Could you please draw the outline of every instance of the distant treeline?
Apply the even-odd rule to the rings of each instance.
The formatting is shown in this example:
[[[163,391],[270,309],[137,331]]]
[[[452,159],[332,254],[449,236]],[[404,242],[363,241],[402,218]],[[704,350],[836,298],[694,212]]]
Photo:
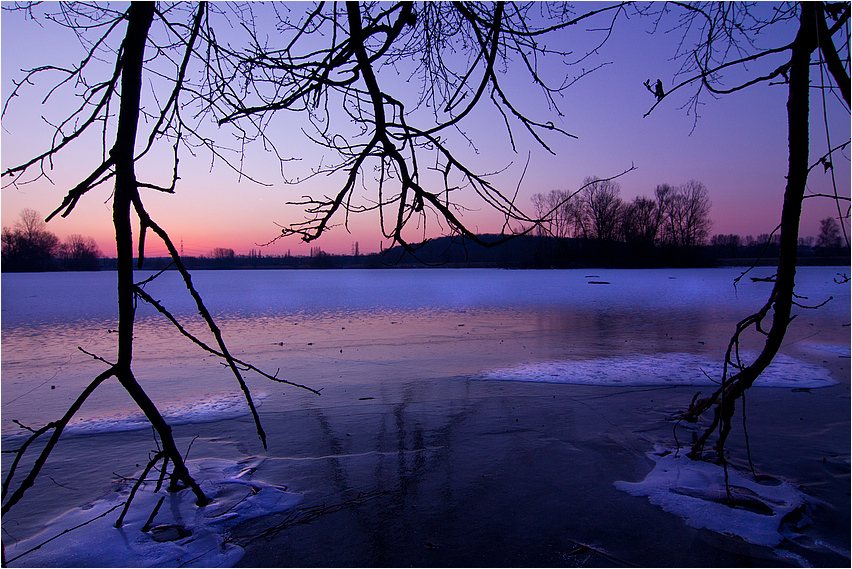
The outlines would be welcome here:
[[[596,267],[640,268],[673,267],[706,267],[754,264],[775,265],[778,259],[778,242],[767,235],[760,236],[763,241],[750,237],[743,239],[736,236],[715,236],[710,245],[701,245],[685,248],[668,245],[644,245],[619,241],[529,235],[521,236],[490,249],[460,238],[445,237],[428,242],[414,252],[406,252],[400,246],[390,250],[382,257],[386,263],[399,266],[423,266],[427,265],[463,267],[538,268],[573,268]],[[803,240],[799,247],[799,257],[801,265],[845,265],[850,263],[849,247],[818,247],[811,244],[812,238]],[[483,235],[482,240],[495,242],[500,236]]]
[[[352,255],[332,255],[314,246],[311,256],[292,256],[232,255],[183,258],[183,262],[189,270],[220,269],[368,269],[395,267],[515,268],[526,269],[603,267],[638,268],[673,267],[705,267],[754,264],[772,265],[778,262],[778,242],[766,235],[755,238],[726,235],[714,237],[709,245],[695,246],[687,249],[670,246],[639,247],[624,242],[532,235],[523,235],[489,249],[462,237],[444,237],[428,241],[409,251],[397,246],[380,253]],[[849,249],[845,247],[818,247],[809,243],[814,239],[803,239],[799,249],[801,265],[849,265]],[[165,257],[144,259],[143,269],[160,270],[170,266],[171,260]],[[115,259],[102,259],[104,269],[115,269]],[[481,240],[494,243],[501,238],[497,235],[480,235]]]
[[[711,205],[707,188],[700,182],[693,180],[679,186],[657,185],[653,197],[639,196],[627,203],[620,197],[620,185],[614,181],[590,177],[585,179],[581,191],[571,193],[565,190],[553,190],[545,194],[534,194],[532,200],[538,222],[538,235],[579,239],[601,243],[621,242],[629,244],[636,250],[660,247],[671,249],[690,250],[707,242],[712,224],[709,216]]]
[[[518,236],[495,247],[486,247],[460,237],[444,237],[428,241],[409,250],[396,246],[381,253],[361,254],[356,242],[350,255],[333,255],[313,246],[310,256],[273,256],[254,251],[247,255],[238,255],[230,248],[215,248],[207,256],[182,256],[182,261],[189,270],[220,269],[331,269],[441,266],[450,267],[541,268],[616,267],[632,268],[675,267],[707,267],[727,265],[776,264],[778,256],[778,237],[766,234],[757,236],[715,235],[707,243],[705,238],[680,240],[659,236],[672,235],[671,222],[670,229],[634,238],[623,232],[599,239],[600,228],[570,237],[555,235],[546,231]],[[115,270],[116,259],[103,258],[92,238],[73,235],[62,242],[46,229],[37,211],[24,210],[15,226],[2,231],[2,272],[69,270]],[[834,218],[822,220],[819,237],[800,238],[798,255],[802,265],[848,265],[850,261],[849,247],[841,246],[840,226]],[[142,269],[161,270],[171,267],[171,259],[167,257],[145,258]],[[486,234],[478,237],[485,242],[494,244],[503,236]],[[701,233],[689,231],[682,235]]]
[[[218,270],[247,269],[329,269],[352,268],[382,268],[388,265],[381,254],[331,255],[314,246],[311,256],[273,255],[262,255],[254,252],[247,255],[228,254],[221,256],[187,256],[181,257],[182,264],[189,270],[203,270],[214,269]],[[161,270],[174,267],[170,257],[151,257],[144,259],[142,268],[148,270]],[[102,260],[103,269],[116,269],[116,259],[107,258]]]
[[[237,254],[182,257],[182,262],[189,270],[280,269],[373,269],[393,267],[429,267],[542,269],[553,268],[611,267],[628,268],[687,267],[705,267],[758,264],[775,265],[778,258],[778,242],[767,235],[742,238],[735,235],[716,235],[709,245],[695,246],[687,249],[669,246],[640,247],[631,243],[578,238],[560,238],[551,236],[523,235],[494,247],[487,248],[461,237],[444,237],[428,241],[409,252],[398,246],[380,253],[349,255],[328,254],[315,246],[310,256]],[[800,265],[848,265],[850,261],[849,247],[815,246],[813,238],[801,239],[799,250]],[[57,270],[113,270],[117,267],[115,258],[96,257],[95,264],[71,265],[68,259],[39,260],[36,268],[22,269],[20,265],[8,263],[4,254],[2,266],[3,272]],[[174,268],[169,257],[144,258],[142,268],[148,270]],[[495,242],[501,238],[497,235],[480,235],[484,242]]]
[[[101,253],[95,241],[90,237],[77,234],[69,235],[63,243],[56,235],[46,230],[46,224],[38,212],[30,209],[23,209],[13,227],[2,227],[2,262],[0,268],[3,272],[30,272],[64,270],[79,271],[99,270],[101,266]]]

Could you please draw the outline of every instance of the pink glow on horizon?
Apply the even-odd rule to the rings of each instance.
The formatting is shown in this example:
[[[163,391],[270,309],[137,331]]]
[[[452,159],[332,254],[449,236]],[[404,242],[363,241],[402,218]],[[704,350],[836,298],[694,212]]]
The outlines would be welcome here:
[[[360,253],[373,253],[389,245],[389,240],[383,238],[374,220],[353,218],[348,231],[342,226],[334,227],[317,241],[305,243],[297,236],[284,237],[269,245],[263,245],[280,235],[276,212],[250,213],[236,220],[220,213],[213,218],[205,216],[180,215],[180,211],[172,210],[178,216],[161,219],[160,223],[169,233],[176,247],[183,247],[184,254],[193,256],[208,255],[216,247],[235,249],[236,254],[246,254],[253,249],[264,255],[308,255],[313,247],[319,247],[326,252],[336,254],[350,254],[357,241]],[[782,202],[783,186],[758,192],[744,192],[731,199],[706,182],[712,203],[711,216],[714,222],[711,234],[738,234],[742,236],[770,233],[776,226]],[[47,228],[62,239],[74,233],[92,236],[105,256],[115,256],[115,247],[108,204],[98,203],[96,207],[82,208],[67,218],[55,217]],[[805,202],[801,230],[801,236],[817,236],[819,229],[819,221],[825,217],[837,215],[836,206],[828,200],[820,199]],[[501,230],[502,220],[492,212],[468,212],[463,219],[481,233],[496,233]],[[620,180],[622,198],[627,202],[640,195],[652,196],[653,185],[637,180],[635,186],[631,178],[639,178],[638,173],[630,173]],[[2,213],[3,226],[13,225],[22,207],[31,207],[32,199],[13,199],[4,193]],[[150,232],[146,241],[146,255],[163,256],[167,254],[166,247]],[[554,187],[546,185],[527,189],[528,196],[538,191],[546,192]],[[438,237],[441,233],[433,222],[426,237]],[[44,200],[45,204],[61,202],[61,193],[55,190],[53,200]],[[680,184],[687,180],[663,180],[658,183]],[[48,207],[37,210],[45,216]],[[527,203],[521,205],[532,209],[527,197]]]

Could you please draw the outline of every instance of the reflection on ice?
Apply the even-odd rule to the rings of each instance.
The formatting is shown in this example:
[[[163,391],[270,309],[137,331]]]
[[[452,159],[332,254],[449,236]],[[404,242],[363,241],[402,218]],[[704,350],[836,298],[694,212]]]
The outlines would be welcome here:
[[[666,385],[703,386],[718,383],[722,375],[722,357],[679,353],[662,353],[653,355],[631,354],[615,357],[573,361],[561,360],[519,365],[514,367],[489,370],[479,375],[477,379],[558,383],[611,386],[649,386]],[[819,388],[836,384],[827,369],[780,354],[755,382],[755,387]],[[740,351],[745,364],[756,358],[756,352]],[[728,369],[728,377],[736,370]]]
[[[5,553],[7,562],[16,566],[47,567],[52,566],[135,567],[175,566],[217,567],[234,565],[244,555],[241,547],[225,542],[225,531],[243,521],[292,509],[302,501],[302,495],[287,492],[282,487],[250,479],[263,459],[250,459],[239,462],[211,459],[188,461],[187,466],[212,502],[204,507],[196,507],[194,495],[189,489],[169,494],[164,488],[154,494],[155,480],[142,486],[135,496],[121,528],[115,528],[115,523],[128,496],[132,483],[126,483],[116,492],[89,505],[74,509],[49,523],[44,531],[27,540],[7,545]],[[162,496],[163,503],[149,524],[148,519]]]
[[[753,476],[743,476],[731,467],[728,468],[728,486],[731,492],[731,499],[727,495],[725,470],[721,465],[689,459],[682,452],[678,457],[673,452],[659,448],[647,455],[657,464],[642,482],[635,483],[615,481],[616,488],[635,496],[648,496],[651,503],[681,517],[691,526],[698,529],[705,528],[715,532],[740,537],[752,544],[773,547],[778,546],[790,530],[784,517],[805,505],[808,500],[813,501],[788,482],[768,477],[755,481]],[[730,507],[732,497],[734,506]]]
[[[159,405],[161,413],[171,426],[191,423],[204,423],[231,419],[246,415],[250,412],[243,392],[229,392],[211,393],[198,396],[178,399]],[[143,429],[150,429],[151,425],[141,410],[135,409],[112,414],[78,420],[69,424],[64,430],[64,434],[77,435],[131,431]],[[266,394],[253,391],[252,398],[256,406],[260,406]],[[20,436],[29,435],[29,432],[20,431]]]

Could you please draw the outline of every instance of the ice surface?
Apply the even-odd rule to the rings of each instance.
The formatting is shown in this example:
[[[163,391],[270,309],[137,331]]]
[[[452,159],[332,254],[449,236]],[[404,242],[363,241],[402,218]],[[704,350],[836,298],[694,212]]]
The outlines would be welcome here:
[[[251,458],[238,462],[214,459],[200,459],[187,462],[187,466],[205,493],[213,501],[205,507],[196,507],[194,494],[187,489],[171,494],[163,488],[155,494],[156,473],[148,475],[155,480],[144,483],[136,493],[121,528],[114,528],[133,483],[127,482],[114,493],[93,503],[70,511],[50,522],[44,531],[24,541],[6,545],[5,555],[8,565],[44,567],[52,566],[137,567],[177,566],[222,567],[233,566],[243,555],[242,548],[225,541],[227,529],[247,520],[292,509],[302,501],[303,495],[287,492],[284,487],[253,480],[252,476],[264,459]],[[162,496],[164,500],[146,533],[141,530]]]
[[[663,310],[732,307],[739,316],[762,306],[770,289],[767,283],[743,280],[734,288],[733,280],[742,274],[742,268],[711,269],[611,269],[596,271],[595,280],[611,283],[605,286],[589,285],[586,270],[510,271],[495,269],[448,270],[444,269],[344,270],[313,271],[309,270],[197,271],[192,280],[215,317],[318,310],[449,307],[464,308],[479,306],[569,306],[574,309],[597,308],[609,311],[640,306]],[[97,273],[65,273],[11,274],[2,278],[2,296],[14,300],[3,303],[3,326],[28,326],[42,322],[99,320],[115,325],[115,273],[105,271]],[[834,283],[835,268],[801,267],[797,273],[797,293],[815,300],[836,299],[819,310],[848,314],[849,284]],[[176,315],[195,314],[198,310],[176,271],[167,272],[145,287]],[[156,314],[156,309],[140,303],[137,316],[141,318]],[[757,268],[751,276],[769,277],[775,269]],[[144,271],[136,274],[140,280],[149,274]]]
[[[852,355],[852,351],[848,345],[846,346],[826,344],[813,345],[811,344],[801,344],[805,347],[818,350],[823,351],[834,353],[840,356],[850,357]]]
[[[540,382],[611,386],[656,386],[663,385],[704,386],[716,384],[721,378],[723,356],[698,355],[685,353],[662,353],[653,355],[631,354],[615,357],[573,361],[569,360],[560,360],[518,365],[514,367],[488,370],[481,374],[478,379],[494,380]],[[830,372],[825,368],[779,354],[755,382],[755,386],[764,387],[820,388],[836,384],[830,377]],[[744,362],[752,361],[757,353],[741,351]]]
[[[325,398],[375,396],[378,402],[404,401],[403,415],[420,418],[409,405],[437,405],[445,394],[434,395],[422,377],[471,374],[479,369],[564,354],[568,348],[586,359],[490,370],[491,379],[631,385],[674,385],[673,381],[710,382],[703,372],[718,379],[722,354],[637,354],[664,331],[679,333],[685,341],[668,344],[675,352],[688,352],[701,339],[710,346],[718,328],[726,338],[731,324],[764,304],[772,284],[744,279],[736,289],[731,283],[743,270],[725,269],[630,271],[594,271],[611,285],[588,285],[585,271],[410,270],[344,271],[201,271],[193,278],[236,352],[272,371],[284,360],[294,370],[290,377],[328,388],[319,405],[329,407]],[[99,273],[12,274],[3,276],[3,428],[23,432],[10,419],[38,426],[56,418],[101,369],[100,362],[84,362],[77,345],[109,359],[114,352],[115,274],[106,271]],[[254,514],[244,511],[235,519],[204,517],[215,505],[198,511],[188,493],[167,497],[154,522],[160,543],[139,531],[158,500],[150,484],[134,503],[123,530],[112,528],[129,490],[68,513],[30,541],[7,547],[8,560],[64,530],[116,509],[9,565],[179,565],[198,556],[194,563],[208,566],[233,564],[242,552],[222,540],[223,529]],[[166,322],[153,308],[139,305],[135,369],[158,402],[166,398],[170,423],[218,420],[249,412],[228,376],[218,383],[217,365],[188,358],[196,347],[165,332]],[[808,338],[835,367],[838,333],[821,322],[848,324],[850,286],[833,283],[834,269],[804,267],[797,275],[799,292],[819,302],[833,295],[835,300],[816,311],[803,311],[791,327],[819,324],[822,333],[811,337],[811,330],[791,337]],[[202,487],[231,505],[249,496],[242,506],[262,512],[288,507],[292,495],[266,485],[252,497],[245,483],[229,483],[245,465],[215,467]],[[130,404],[117,385],[106,383],[83,411],[100,417],[73,422],[72,433],[99,432],[148,426],[132,413],[111,414]],[[145,288],[191,325],[197,325],[197,308],[174,272]],[[451,426],[463,435],[491,430],[507,400],[493,393],[484,405],[469,405],[467,391],[455,398],[482,414]],[[766,385],[779,364],[796,362],[774,374],[805,388],[804,380],[832,383],[824,369],[782,357],[757,385]],[[366,418],[329,409],[334,433],[384,434],[387,416],[380,414],[382,429],[354,431]],[[467,445],[456,452],[463,457],[480,454],[471,464],[492,464],[486,454],[510,441],[527,442],[528,438],[503,439],[480,448],[475,436],[450,437]],[[818,424],[794,440],[803,449],[817,438],[831,436],[826,448],[835,449],[838,427]],[[719,492],[702,499],[689,489],[680,494],[667,493],[666,500],[696,503],[712,514]],[[14,515],[44,520],[45,505],[34,499],[15,508]],[[340,470],[314,469],[304,484],[336,484]],[[57,485],[44,499],[65,510],[74,505]],[[63,445],[51,461],[73,465],[79,460]],[[481,529],[475,514],[455,520],[473,534]],[[304,438],[327,446],[329,436],[307,428]],[[848,483],[848,457],[825,466],[838,470]],[[431,471],[429,487],[444,488],[444,471]],[[407,485],[419,499],[428,495],[418,469],[418,485]],[[379,468],[355,471],[372,485]],[[482,512],[499,513],[506,503],[497,500]],[[251,504],[280,496],[283,504]],[[774,540],[778,528],[773,518],[767,533]],[[759,268],[757,276],[768,276],[775,269]],[[595,446],[576,444],[584,451],[599,452]],[[334,539],[345,551],[346,535]],[[478,307],[495,313],[478,318]],[[650,508],[645,499],[624,497]],[[194,533],[182,538],[180,528],[188,528]],[[523,430],[505,436],[527,437]],[[405,316],[408,328],[395,325]],[[843,484],[829,477],[828,487]],[[351,385],[370,388],[345,391]],[[836,390],[823,390],[823,400]],[[264,405],[275,405],[271,394]],[[246,436],[255,436],[247,423]],[[88,443],[82,436],[74,444]]]
[[[781,527],[784,517],[812,500],[789,483],[778,479],[765,477],[758,483],[752,475],[744,476],[731,467],[728,468],[728,479],[735,506],[731,508],[726,489],[724,468],[719,465],[687,458],[682,451],[679,456],[672,452],[659,447],[646,455],[657,464],[642,482],[635,483],[616,481],[615,487],[634,496],[648,496],[650,502],[684,519],[686,523],[697,529],[705,528],[718,533],[737,536],[753,544],[774,547],[780,543],[789,529]]]
[[[242,392],[233,391],[213,393],[178,399],[158,405],[160,412],[170,425],[211,422],[236,418],[248,414],[250,411]],[[74,420],[64,430],[64,434],[75,435],[130,431],[150,428],[151,424],[140,409],[134,409],[96,417]],[[256,407],[260,407],[267,394],[252,392],[252,399]],[[21,435],[29,435],[29,432],[20,431]]]
[[[488,366],[498,368],[529,358],[544,359],[570,345],[576,357],[586,359],[624,355],[654,344],[663,331],[683,339],[682,343],[665,341],[672,351],[691,351],[686,342],[695,339],[711,344],[719,322],[734,323],[763,305],[772,286],[746,279],[733,286],[742,268],[708,269],[595,270],[592,278],[587,270],[534,271],[422,269],[313,271],[199,271],[193,278],[233,351],[274,372],[285,356],[300,365],[309,353],[296,347],[332,347],[347,360],[368,342],[375,347],[387,342],[445,349],[451,332],[439,328],[440,319],[466,318],[467,327],[455,328],[464,321],[452,322],[454,340],[507,340],[493,364],[472,364],[462,371],[466,375]],[[97,273],[7,274],[2,279],[2,316],[3,436],[20,436],[21,430],[10,418],[37,428],[63,415],[71,401],[104,368],[77,348],[111,360],[115,352],[115,273],[104,271]],[[233,379],[219,370],[204,353],[178,334],[155,308],[140,303],[134,328],[134,371],[156,402],[236,389]],[[834,268],[804,267],[797,274],[797,292],[817,302],[833,296],[834,300],[817,310],[804,311],[792,326],[803,327],[815,322],[848,323],[850,284],[836,284]],[[145,287],[191,330],[205,338],[208,332],[178,273],[169,271]],[[80,410],[88,416],[102,415],[133,406],[116,382],[106,382]],[[89,432],[133,428],[143,425],[138,416],[74,422]],[[406,337],[389,329],[392,322],[435,322]],[[638,362],[620,361],[628,370],[607,376],[623,385]],[[200,421],[227,417],[218,410],[207,415],[191,412]],[[494,328],[473,327],[475,317],[483,324],[486,312],[494,323]],[[507,346],[529,345],[530,350],[516,358]],[[314,388],[317,367],[302,376]],[[813,344],[831,343],[831,337],[822,335],[810,340]],[[758,268],[753,276],[770,276],[775,269]],[[590,278],[612,284],[589,285]],[[552,375],[545,365],[539,379]],[[706,380],[699,371],[691,381]],[[653,380],[672,385],[670,378]]]

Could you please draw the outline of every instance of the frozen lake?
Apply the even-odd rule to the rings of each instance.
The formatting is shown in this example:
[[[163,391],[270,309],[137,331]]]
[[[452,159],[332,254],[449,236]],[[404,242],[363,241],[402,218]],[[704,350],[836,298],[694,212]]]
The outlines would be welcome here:
[[[280,369],[282,377],[320,389],[346,385],[348,371],[398,360],[412,350],[431,359],[410,373],[476,374],[483,379],[560,382],[700,385],[717,368],[735,322],[763,305],[772,284],[744,279],[734,286],[741,269],[534,271],[417,269],[348,271],[198,271],[192,278],[234,353],[268,372]],[[78,350],[78,346],[111,362],[115,356],[113,329],[117,327],[113,272],[89,273],[8,274],[2,278],[2,319],[3,435],[21,430],[10,419],[42,425],[58,415],[103,366]],[[181,421],[216,420],[244,412],[233,377],[178,333],[152,308],[140,302],[136,326],[135,371],[156,402],[166,402],[166,412]],[[801,310],[788,338],[794,347],[848,352],[848,337],[839,342],[821,335],[849,319],[849,284],[836,284],[837,268],[802,268],[799,273],[799,294],[815,305],[833,296],[833,300],[818,310]],[[85,406],[75,429],[106,430],[145,425],[144,420],[124,422],[116,413],[133,407],[117,385],[107,385]],[[145,288],[191,329],[213,344],[177,274],[171,271]],[[832,383],[826,371],[803,365],[797,377],[782,373],[773,378],[792,387],[816,387]],[[328,364],[331,357],[338,372],[311,373],[317,360]],[[262,398],[272,385],[261,379],[253,384]],[[796,367],[798,360],[780,358],[778,366]],[[749,276],[768,277],[770,269],[755,269]]]
[[[671,444],[671,426],[665,418],[686,405],[697,390],[709,390],[736,322],[763,305],[773,285],[748,278],[770,276],[772,269],[758,268],[734,286],[740,268],[708,269],[518,271],[433,269],[354,271],[198,271],[192,277],[235,356],[273,374],[321,390],[321,397],[245,373],[272,441],[262,471],[267,482],[297,486],[306,499],[331,499],[345,487],[333,490],[341,472],[326,481],[303,460],[334,460],[351,480],[346,488],[405,485],[412,467],[424,481],[451,475],[480,480],[477,468],[519,444],[532,459],[519,470],[537,465],[544,476],[563,453],[582,449],[607,464],[616,457],[598,436],[615,437],[632,458],[628,469],[603,485],[612,493],[619,479],[635,483],[664,459],[644,456],[660,444]],[[35,428],[57,417],[104,365],[81,352],[78,347],[110,361],[115,358],[115,274],[98,273],[4,274],[2,284],[2,426],[4,450],[22,435],[13,418]],[[239,461],[263,452],[245,417],[246,410],[233,377],[215,360],[174,331],[153,308],[139,304],[133,367],[140,382],[187,441],[202,432],[192,454]],[[789,397],[821,394],[847,409],[845,421],[809,425],[807,433],[835,432],[830,446],[847,450],[831,454],[824,468],[839,468],[848,485],[848,438],[850,285],[835,280],[842,268],[800,268],[797,291],[806,306],[833,299],[818,310],[798,309],[779,359],[761,381],[766,400],[783,411]],[[69,431],[69,446],[88,457],[92,441],[107,437],[139,452],[146,447],[145,422],[118,385],[108,382],[86,403]],[[177,274],[172,271],[145,288],[189,328],[211,342]],[[61,511],[54,498],[45,498],[18,520],[16,537],[24,537]],[[446,437],[489,449],[466,454],[445,471],[428,467],[452,447]],[[593,411],[586,429],[575,426],[563,433],[555,416],[576,405]],[[248,547],[250,563],[306,564],[299,551],[272,560]],[[401,433],[398,469],[380,466],[398,451],[386,447],[393,423]],[[68,508],[97,498],[97,492],[78,489],[63,496]],[[615,396],[638,401],[616,417],[603,402]],[[509,415],[520,421],[542,418],[534,430],[501,427]],[[360,558],[349,548],[338,553],[356,565],[382,561],[373,554]],[[431,563],[419,557],[384,557],[389,564]],[[639,500],[640,490],[625,486],[618,500]],[[105,476],[100,492],[110,484],[107,472],[89,466],[87,477]],[[145,459],[141,456],[115,458],[126,470]],[[746,357],[762,345],[754,336],[743,343]],[[223,434],[226,424],[244,436],[238,443]],[[75,475],[58,464],[53,479]],[[465,557],[448,557],[439,563],[473,563]],[[552,441],[565,437],[566,448],[554,451]],[[769,446],[763,454],[776,459],[781,450]],[[240,557],[228,554],[219,561],[229,564]],[[333,556],[318,564],[341,564]]]

